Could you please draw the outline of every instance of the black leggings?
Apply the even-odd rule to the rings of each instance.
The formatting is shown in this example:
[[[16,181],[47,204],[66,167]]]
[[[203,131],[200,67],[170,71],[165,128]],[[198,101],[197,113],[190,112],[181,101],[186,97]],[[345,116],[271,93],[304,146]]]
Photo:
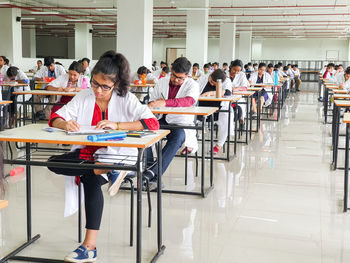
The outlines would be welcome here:
[[[56,174],[60,174],[68,176],[80,176],[81,181],[84,186],[85,203],[86,221],[86,229],[99,230],[101,222],[102,215],[104,203],[103,192],[102,194],[101,186],[109,182],[100,175],[95,175],[93,169],[75,169],[60,167],[61,168],[50,167],[48,163],[48,169]],[[51,162],[64,162],[79,163],[83,161],[90,164],[95,163],[92,161],[88,161],[80,159],[79,160],[80,150],[76,150],[76,151],[50,157],[48,161]]]

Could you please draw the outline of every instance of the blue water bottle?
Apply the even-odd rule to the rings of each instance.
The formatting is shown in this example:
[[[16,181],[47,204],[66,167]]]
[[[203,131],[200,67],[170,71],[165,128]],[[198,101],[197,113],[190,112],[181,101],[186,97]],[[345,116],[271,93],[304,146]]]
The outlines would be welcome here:
[[[274,78],[274,86],[278,86],[279,78],[278,77],[278,73],[279,72],[275,71]]]

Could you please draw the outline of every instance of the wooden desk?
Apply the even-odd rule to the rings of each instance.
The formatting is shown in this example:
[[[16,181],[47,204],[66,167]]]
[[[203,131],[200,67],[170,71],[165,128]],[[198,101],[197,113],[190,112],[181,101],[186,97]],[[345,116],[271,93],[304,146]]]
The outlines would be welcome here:
[[[335,94],[347,94],[348,93],[347,90],[341,89],[334,89],[333,92]]]
[[[180,125],[169,125],[161,126],[162,129],[188,129],[201,130],[202,132],[201,142],[202,146],[201,161],[201,192],[194,192],[167,190],[162,191],[166,193],[184,194],[197,195],[201,195],[203,198],[207,196],[209,192],[213,189],[213,175],[214,177],[213,162],[214,158],[212,149],[214,148],[213,141],[214,127],[213,114],[220,109],[216,107],[178,107],[180,108],[172,107],[159,107],[151,109],[152,113],[157,114],[170,114],[185,115],[202,116],[203,118],[201,127],[196,126]],[[210,184],[209,188],[205,189],[205,161],[206,157],[205,144],[205,132],[206,118],[210,116],[210,122],[211,127],[210,132],[210,145],[211,149],[210,154]],[[187,184],[187,160],[188,156],[186,153],[185,168],[185,184]]]
[[[152,88],[156,85],[154,84],[132,84],[130,85],[131,89],[130,92],[135,93],[137,97],[140,101],[141,100],[145,97],[141,95],[147,95],[149,98],[150,88]],[[132,90],[132,88],[136,88],[136,92],[135,90]],[[147,101],[146,102],[147,104]]]
[[[8,205],[8,200],[0,200],[0,210],[1,210],[7,207]]]
[[[252,107],[252,103],[250,103],[250,97],[252,97],[255,93],[255,91],[251,91],[247,90],[248,91],[238,91],[231,93],[235,96],[243,96],[241,97],[245,98],[245,102],[238,102],[238,104],[246,104],[246,118],[247,118],[245,130],[246,134],[245,143],[248,144],[248,129],[249,131],[249,137],[251,140],[252,132],[252,124],[253,116]],[[256,130],[258,130],[259,121],[257,117],[256,119],[256,123],[257,127]]]
[[[51,83],[52,82],[42,81],[36,81],[33,83],[37,84],[46,85]]]
[[[28,86],[31,84],[27,83],[29,84],[23,83],[4,83],[0,84],[0,86],[5,87],[21,87]]]
[[[340,99],[350,99],[350,94],[335,94],[334,93],[333,98],[337,100]]]
[[[78,94],[80,92],[61,92],[57,91],[39,90],[32,90],[28,91],[23,91],[13,92],[13,94],[20,95],[42,95],[47,96],[51,95],[60,96],[72,96],[72,97]]]
[[[137,171],[137,231],[136,254],[136,262],[141,263],[142,249],[142,237],[141,233],[142,229],[142,174],[143,171],[142,164],[144,150],[150,146],[156,143],[158,147],[158,157],[161,161],[161,147],[160,140],[170,133],[166,130],[156,131],[154,135],[151,135],[140,138],[127,137],[122,141],[89,142],[86,135],[70,136],[61,131],[55,131],[50,133],[43,130],[48,125],[44,124],[32,124],[26,126],[0,132],[0,141],[25,142],[26,153],[25,158],[21,158],[13,160],[4,160],[5,163],[12,164],[26,165],[26,199],[27,205],[26,209],[27,221],[27,241],[11,253],[1,259],[1,262],[6,262],[10,259],[15,260],[20,258],[15,256],[28,246],[40,238],[40,234],[32,236],[31,183],[31,166],[48,166],[48,161],[31,160],[31,143],[38,143],[62,144],[81,145],[122,147],[137,148],[137,156],[135,156],[136,164],[117,165],[113,163],[105,165],[78,163],[60,163],[51,162],[50,165],[61,166],[68,168],[91,169],[109,169],[133,171]],[[158,244],[157,251],[152,261],[155,262],[164,251],[165,247],[162,243],[162,223],[161,176],[161,169],[159,169],[157,199],[157,224],[158,222],[157,230]],[[63,262],[63,261],[48,259],[41,259],[30,257],[20,257],[23,261],[46,262]]]

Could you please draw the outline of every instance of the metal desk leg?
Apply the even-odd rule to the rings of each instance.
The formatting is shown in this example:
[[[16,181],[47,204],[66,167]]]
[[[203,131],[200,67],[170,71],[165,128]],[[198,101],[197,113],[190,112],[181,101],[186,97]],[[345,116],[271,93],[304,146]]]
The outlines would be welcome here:
[[[324,108],[324,123],[327,124],[327,120],[328,108],[328,89],[325,85],[324,90],[323,104]]]
[[[252,108],[252,103],[247,103],[249,104],[249,112],[250,116],[249,114],[250,122],[250,127],[249,131],[250,135],[248,136],[250,136],[250,140],[251,140],[252,132],[252,118],[253,120],[252,115],[253,115]],[[248,97],[248,102],[249,102],[249,98]]]
[[[201,169],[201,194],[204,199],[205,196],[205,188],[204,190],[205,182],[205,154],[205,132],[206,116],[203,117],[202,128],[202,153],[201,160],[202,158]],[[213,149],[210,150],[213,151]]]
[[[346,126],[346,134],[345,153],[345,162],[344,181],[344,201],[343,212],[347,212],[348,208],[348,181],[349,163],[349,132],[350,126],[348,123]]]
[[[336,112],[335,121],[335,138],[334,143],[335,141],[334,150],[334,170],[338,169],[337,168],[337,164],[338,150],[339,138],[339,134],[340,126],[339,128],[340,116],[340,109],[339,107],[335,107],[337,108]]]
[[[231,122],[231,111],[232,105],[233,104],[229,103],[228,112],[228,126],[227,143],[227,147],[226,160],[229,161],[230,161],[230,146],[231,126],[232,125]]]
[[[237,147],[237,122],[238,118],[237,117],[235,121],[235,113],[234,115],[234,119],[235,127],[234,134],[235,132],[234,139],[234,155],[236,155]],[[238,105],[236,102],[235,106],[236,105],[235,110],[238,116],[237,109]]]
[[[214,138],[213,132],[214,134],[214,115],[213,113],[210,117],[210,125],[211,129],[210,136],[210,146],[212,150],[210,152],[210,187],[214,186],[213,185],[213,158],[214,160],[213,151],[214,144],[213,142],[214,140],[213,136]]]
[[[246,143],[248,146],[248,140],[249,120],[250,119],[249,116],[249,97],[247,97],[246,104],[246,129],[245,127],[246,131]]]
[[[144,149],[138,149],[137,168],[137,227],[136,234],[137,232],[136,245],[136,261],[137,263],[141,263],[142,259],[142,160]]]
[[[157,252],[153,259],[152,258],[151,263],[152,263],[156,262],[159,257],[163,254],[166,247],[163,245],[162,240],[162,192],[161,188],[162,182],[161,184],[162,176],[162,152],[161,141],[159,141],[156,146],[157,150],[158,166],[157,187]]]

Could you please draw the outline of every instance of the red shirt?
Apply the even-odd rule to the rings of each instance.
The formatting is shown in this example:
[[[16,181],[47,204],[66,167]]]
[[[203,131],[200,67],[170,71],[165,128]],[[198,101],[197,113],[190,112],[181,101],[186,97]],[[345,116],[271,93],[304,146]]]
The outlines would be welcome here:
[[[169,85],[168,99],[166,101],[166,107],[188,107],[192,106],[195,102],[195,101],[192,97],[188,96],[183,98],[176,98],[176,96],[181,86],[182,85],[173,85],[170,80]]]

